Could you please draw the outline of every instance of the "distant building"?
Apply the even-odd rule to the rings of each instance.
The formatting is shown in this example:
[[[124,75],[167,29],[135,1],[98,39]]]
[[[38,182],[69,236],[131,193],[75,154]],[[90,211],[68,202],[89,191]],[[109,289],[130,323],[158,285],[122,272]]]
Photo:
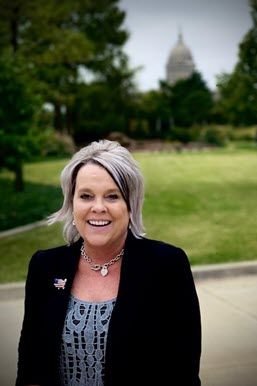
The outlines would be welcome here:
[[[191,52],[189,48],[185,44],[183,39],[181,31],[178,36],[178,40],[177,43],[171,51],[168,60],[166,67],[166,81],[172,85],[178,81],[178,80],[185,79],[189,78],[195,70],[195,66]]]

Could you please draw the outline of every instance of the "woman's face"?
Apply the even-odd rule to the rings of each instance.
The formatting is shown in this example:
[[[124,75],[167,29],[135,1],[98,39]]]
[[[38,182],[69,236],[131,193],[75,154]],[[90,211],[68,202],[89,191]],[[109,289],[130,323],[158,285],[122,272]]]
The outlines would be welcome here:
[[[74,195],[73,200],[73,213],[75,224],[80,235],[85,241],[87,248],[91,248],[105,247],[118,250],[123,247],[127,234],[129,219],[129,212],[125,201],[118,187],[112,178],[104,168],[94,164],[87,164],[81,167],[77,175]]]

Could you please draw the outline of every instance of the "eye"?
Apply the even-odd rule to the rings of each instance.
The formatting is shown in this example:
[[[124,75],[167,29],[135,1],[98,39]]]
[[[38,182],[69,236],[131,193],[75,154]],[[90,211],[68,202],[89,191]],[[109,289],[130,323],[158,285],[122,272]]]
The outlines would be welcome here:
[[[119,197],[120,196],[116,193],[112,193],[108,195],[107,194],[107,199],[111,201],[114,201],[118,199]]]
[[[80,195],[80,198],[84,200],[89,200],[93,198],[93,196],[92,195],[87,193],[84,193]]]

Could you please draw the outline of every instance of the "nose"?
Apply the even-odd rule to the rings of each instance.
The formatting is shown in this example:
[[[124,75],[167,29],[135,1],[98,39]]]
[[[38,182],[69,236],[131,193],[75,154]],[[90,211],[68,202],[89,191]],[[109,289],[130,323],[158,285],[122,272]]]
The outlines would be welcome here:
[[[106,208],[104,202],[102,198],[96,198],[93,203],[91,209],[92,212],[97,213],[101,213],[106,212]]]

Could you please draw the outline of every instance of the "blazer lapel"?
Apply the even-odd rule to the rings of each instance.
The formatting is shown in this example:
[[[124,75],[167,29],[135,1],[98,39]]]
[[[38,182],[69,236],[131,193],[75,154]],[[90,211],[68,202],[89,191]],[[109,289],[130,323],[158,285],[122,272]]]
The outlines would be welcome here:
[[[51,301],[54,313],[57,320],[58,320],[61,325],[64,319],[73,282],[77,268],[78,263],[80,255],[80,241],[66,247],[63,251],[62,255],[58,256],[58,260],[50,279],[52,284],[51,285]],[[63,290],[62,288],[58,289],[53,283],[57,280],[66,280]]]

